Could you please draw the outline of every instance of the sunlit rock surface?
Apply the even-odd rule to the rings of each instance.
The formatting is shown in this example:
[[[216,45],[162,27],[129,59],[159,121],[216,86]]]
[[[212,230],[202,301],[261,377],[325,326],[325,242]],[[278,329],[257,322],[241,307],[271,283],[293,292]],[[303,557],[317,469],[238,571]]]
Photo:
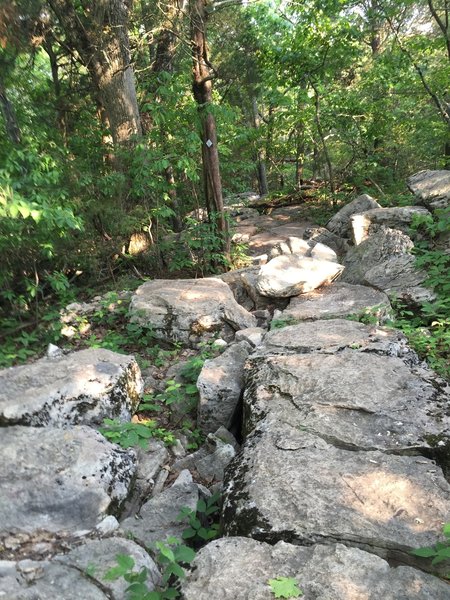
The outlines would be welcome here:
[[[417,173],[407,179],[407,184],[411,192],[427,207],[431,210],[447,207],[450,203],[450,170],[437,170],[435,171],[425,170]]]
[[[364,194],[359,196],[339,210],[328,222],[326,226],[329,231],[341,237],[350,238],[352,230],[351,219],[352,215],[362,213],[368,210],[381,207],[377,201],[367,194]]]

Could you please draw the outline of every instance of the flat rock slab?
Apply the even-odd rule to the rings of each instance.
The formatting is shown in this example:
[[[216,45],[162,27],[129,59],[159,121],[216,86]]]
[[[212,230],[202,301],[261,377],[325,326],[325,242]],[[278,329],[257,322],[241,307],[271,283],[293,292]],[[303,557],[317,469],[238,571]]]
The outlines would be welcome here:
[[[433,462],[422,457],[398,456],[377,452],[354,452],[332,446],[319,437],[298,428],[279,423],[269,418],[260,423],[258,430],[248,438],[242,451],[230,465],[227,473],[233,477],[225,481],[225,491],[223,517],[226,535],[241,535],[272,543],[281,540],[303,545],[338,542],[368,550],[384,558],[395,559],[407,564],[414,564],[415,558],[408,553],[412,548],[433,545],[439,536],[450,511],[450,488],[441,471]]]
[[[43,358],[33,363],[0,371],[0,425],[63,426],[74,424],[101,425],[104,418],[117,418],[124,421],[130,420],[139,402],[143,387],[140,370],[134,358],[103,349],[88,349],[55,358]]]
[[[340,600],[447,600],[449,596],[449,585],[433,576],[409,567],[392,568],[381,558],[355,548],[348,548],[340,544],[325,545],[315,545],[309,548],[279,542],[274,546],[253,540],[239,537],[230,537],[212,542],[200,550],[192,565],[192,569],[182,586],[183,600],[273,600],[274,596],[268,583],[269,579],[284,577],[294,578],[305,599]]]
[[[321,352],[331,354],[347,348],[370,351],[388,355],[405,357],[409,362],[418,362],[417,357],[408,346],[406,337],[397,330],[384,327],[366,325],[356,321],[341,319],[329,319],[331,320],[308,321],[272,330],[265,335],[262,343],[257,350],[257,355],[284,354],[303,354],[313,352]]]
[[[261,267],[257,278],[256,289],[259,294],[270,297],[283,298],[294,296],[311,291],[322,285],[330,282],[340,275],[344,267],[337,263],[325,260],[320,260],[295,254],[285,254],[276,257]]]
[[[351,316],[360,317],[368,314],[373,315],[377,323],[383,322],[391,314],[391,307],[388,297],[382,292],[366,286],[348,284],[338,282],[320,288],[309,293],[291,298],[289,305],[281,314],[281,319],[290,319],[298,321],[341,318]]]
[[[133,321],[149,326],[153,329],[155,337],[167,341],[179,341],[187,345],[195,346],[217,334],[227,341],[232,341],[237,330],[258,325],[255,317],[237,303],[228,285],[219,279],[210,278],[204,279],[169,280],[156,280],[148,282],[139,287],[132,299],[130,309]]]
[[[136,467],[136,459],[133,451],[126,451],[108,441],[99,433],[89,427],[77,426],[69,430],[57,428],[39,428],[15,426],[2,429],[2,440],[0,470],[0,532],[4,534],[15,531],[33,532],[40,529],[53,532],[84,530],[92,529],[112,510],[121,505],[128,495]]]
[[[244,397],[244,431],[250,432],[266,415],[282,423],[312,432],[338,447],[360,450],[378,450],[408,454],[420,451],[443,452],[450,447],[450,417],[446,408],[450,403],[450,395],[444,384],[428,369],[425,374],[421,368],[417,374],[399,358],[355,350],[348,349],[331,355],[317,354],[268,356],[265,360],[250,358],[247,368],[248,387]]]
[[[411,192],[426,206],[432,210],[439,208],[446,208],[450,203],[450,170],[437,170],[433,171],[427,170],[419,172],[408,178],[407,184]]]

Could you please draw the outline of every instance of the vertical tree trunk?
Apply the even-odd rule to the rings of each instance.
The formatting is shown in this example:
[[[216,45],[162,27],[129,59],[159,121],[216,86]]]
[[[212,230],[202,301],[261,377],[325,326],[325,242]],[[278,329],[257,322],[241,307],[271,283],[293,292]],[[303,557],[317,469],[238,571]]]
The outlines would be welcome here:
[[[256,158],[257,180],[258,178],[259,192],[262,197],[263,196],[268,194],[268,188],[266,168],[265,155],[264,149],[260,147],[257,151]],[[252,96],[252,116],[253,126],[255,129],[259,129],[261,122],[257,105],[257,99],[255,93]]]
[[[190,16],[191,41],[193,65],[193,94],[198,106],[201,129],[204,187],[206,204],[211,219],[215,221],[222,240],[222,250],[228,257],[230,250],[230,241],[227,222],[224,213],[220,167],[215,119],[209,108],[212,101],[212,88],[213,70],[209,61],[206,34],[206,23],[207,19],[206,0],[190,0],[189,10]]]
[[[59,76],[58,58],[53,48],[52,40],[50,37],[44,41],[43,47],[49,57],[54,91],[55,95],[55,103],[57,116],[56,120],[58,129],[59,129],[65,143],[67,143],[67,120],[66,118],[67,112],[63,96],[61,92],[61,82]]]
[[[332,196],[332,202],[333,206],[336,206],[335,188],[334,180],[334,176],[331,158],[329,154],[328,147],[324,133],[321,121],[320,112],[320,98],[318,90],[315,84],[311,80],[310,83],[314,91],[315,116],[316,124],[317,128],[322,145],[324,153],[327,166],[329,183],[330,187],[330,191]]]
[[[0,109],[3,116],[7,136],[13,144],[18,145],[21,141],[21,133],[13,106],[10,101],[7,95],[6,90],[1,80],[0,81]]]

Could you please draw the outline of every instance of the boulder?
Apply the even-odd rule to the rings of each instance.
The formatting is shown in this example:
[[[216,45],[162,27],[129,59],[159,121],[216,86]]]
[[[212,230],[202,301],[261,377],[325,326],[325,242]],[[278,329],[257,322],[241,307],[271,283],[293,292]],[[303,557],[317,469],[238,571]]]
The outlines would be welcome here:
[[[232,271],[220,275],[219,278],[226,283],[232,291],[236,301],[248,311],[265,309],[275,302],[274,300],[263,296],[258,293],[256,289],[256,283],[260,267],[255,266],[245,268]]]
[[[306,294],[291,298],[289,305],[280,315],[281,319],[300,321],[342,318],[354,316],[358,319],[366,315],[374,320],[378,324],[384,322],[392,314],[389,300],[385,293],[366,286],[353,285],[346,283],[337,282],[330,285],[322,287]]]
[[[278,423],[275,417],[269,417],[260,422],[254,433],[248,437],[243,448],[228,468],[225,483],[223,518],[226,536],[246,536],[271,543],[281,540],[307,546],[320,542],[331,544],[336,542],[366,550],[383,558],[413,565],[422,562],[409,553],[414,548],[433,545],[441,534],[442,524],[447,521],[450,508],[450,487],[441,470],[433,461],[419,456],[399,456],[378,451],[350,451],[331,444],[305,427],[288,423]],[[435,567],[423,566],[434,571]]]
[[[120,507],[128,496],[136,469],[136,457],[133,450],[125,450],[108,442],[102,435],[89,427],[77,426],[67,430],[58,428],[40,428],[15,426],[2,429],[2,460],[0,464],[0,532],[4,533],[16,530],[28,532],[40,529],[54,532],[92,529],[110,512]]]
[[[277,243],[270,251],[268,256],[269,260],[281,255],[288,254],[297,254],[303,256],[307,256],[310,254],[311,248],[307,241],[303,240],[303,239],[291,236],[286,239],[288,240]]]
[[[431,216],[431,214],[427,209],[417,206],[405,206],[401,207],[379,208],[369,210],[361,214],[354,214],[351,219],[354,244],[358,245],[370,235],[379,230],[382,225],[393,229],[399,230],[406,234],[409,234],[412,222],[417,217]]]
[[[274,596],[268,581],[280,577],[293,578],[305,599],[344,600],[446,600],[448,596],[448,584],[431,575],[406,566],[394,568],[381,558],[355,548],[348,548],[341,544],[317,545],[310,547],[300,547],[281,541],[274,545],[240,537],[227,537],[211,542],[199,551],[182,586],[183,600],[273,600]]]
[[[306,229],[304,235],[303,234],[304,239],[317,243],[322,243],[334,250],[337,256],[340,257],[345,255],[349,249],[349,242],[345,239],[333,233],[324,227],[312,227]]]
[[[171,487],[166,489],[143,504],[137,515],[126,519],[121,524],[121,528],[126,534],[131,535],[139,544],[148,547],[158,541],[163,541],[172,536],[180,538],[187,524],[179,520],[178,516],[182,508],[188,508],[195,511],[199,497],[198,485],[193,482],[191,474],[187,471],[183,471]]]
[[[355,214],[359,214],[371,209],[377,208],[381,208],[377,201],[367,194],[363,194],[347,204],[334,215],[327,223],[326,228],[333,233],[343,238],[350,238],[352,229],[351,226],[351,217]]]
[[[253,327],[255,328],[250,328],[242,330],[236,332],[236,342],[246,341],[252,348],[259,346],[266,331],[260,327]]]
[[[319,242],[315,243],[311,242],[312,245],[310,253],[311,257],[318,260],[322,260],[334,262],[337,262],[337,255],[335,251],[331,248],[324,244]]]
[[[150,556],[138,545],[133,541],[117,537],[100,540],[88,540],[82,545],[71,550],[68,554],[56,556],[54,561],[71,568],[78,570],[81,576],[86,573],[90,580],[98,584],[99,588],[107,591],[111,600],[123,600],[126,596],[126,589],[131,584],[121,577],[113,581],[105,579],[106,573],[112,568],[117,566],[116,555],[128,555],[134,560],[133,570],[137,572],[144,568],[147,570],[148,576],[146,582],[149,591],[153,591],[160,582],[161,578],[158,568]],[[90,599],[90,595],[84,598]]]
[[[423,170],[413,175],[407,179],[407,185],[410,190],[423,205],[432,210],[449,207],[450,201],[450,170]]]
[[[43,358],[33,363],[0,371],[0,425],[13,424],[40,426],[48,425],[62,427],[74,424],[101,425],[104,418],[116,418],[122,421],[130,420],[139,403],[143,387],[140,371],[134,357],[120,354],[104,349],[88,349],[52,358]]]
[[[403,255],[409,253],[414,246],[412,240],[402,232],[381,226],[380,230],[375,233],[358,245],[350,249],[343,261],[345,268],[340,280],[343,282],[355,284],[363,284],[366,282],[365,275],[372,267],[383,263],[395,256]]]
[[[340,275],[344,267],[338,263],[299,256],[294,254],[277,256],[261,268],[257,279],[256,288],[261,295],[272,297],[289,297],[308,292],[334,280]]]
[[[130,308],[131,320],[151,327],[156,338],[167,341],[176,341],[195,347],[199,344],[218,335],[231,342],[236,330],[256,326],[256,320],[252,315],[236,302],[228,285],[219,279],[210,278],[206,279],[167,280],[156,280],[147,282],[138,288],[132,299]]]
[[[198,407],[197,425],[203,432],[208,433],[216,431],[221,426],[230,427],[244,387],[244,365],[251,347],[243,340],[227,348],[220,356],[205,361],[197,381],[197,386],[200,396]]]
[[[364,279],[367,284],[382,290],[390,297],[401,300],[407,304],[419,304],[433,301],[436,297],[432,290],[423,285],[428,278],[428,274],[415,266],[416,260],[414,256],[405,253],[405,255],[395,256],[378,265],[372,266],[365,274]]]

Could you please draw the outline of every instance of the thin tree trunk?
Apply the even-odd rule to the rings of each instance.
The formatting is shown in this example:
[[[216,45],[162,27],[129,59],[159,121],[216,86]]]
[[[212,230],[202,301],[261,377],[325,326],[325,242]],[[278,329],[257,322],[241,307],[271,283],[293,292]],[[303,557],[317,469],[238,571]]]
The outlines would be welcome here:
[[[256,164],[259,192],[261,196],[267,195],[268,193],[267,173],[266,170],[265,153],[263,148],[259,147],[257,151],[256,158]],[[261,119],[259,113],[257,105],[257,99],[255,94],[252,94],[252,122],[253,126],[256,130],[260,128],[261,123]]]
[[[212,81],[214,77],[213,70],[209,61],[206,37],[206,23],[207,17],[205,0],[190,0],[190,14],[191,40],[193,64],[193,94],[198,106],[201,129],[203,168],[204,185],[206,206],[211,220],[215,221],[219,233],[222,239],[222,250],[228,258],[230,251],[230,239],[228,231],[228,226],[224,213],[220,167],[215,119],[210,109],[212,101]]]
[[[17,145],[21,143],[21,133],[14,109],[14,108],[7,95],[6,90],[1,80],[0,81],[0,109],[3,116],[7,136],[13,144]]]
[[[67,143],[67,121],[66,117],[67,113],[61,89],[61,82],[59,76],[58,58],[53,48],[52,41],[51,39],[46,39],[43,46],[49,58],[52,76],[53,85],[55,96],[55,103],[57,116],[56,120],[58,129],[59,129],[65,143]]]
[[[310,83],[314,91],[315,115],[316,124],[319,135],[322,145],[328,170],[328,176],[330,188],[330,191],[332,195],[332,202],[333,206],[336,206],[335,188],[333,168],[321,122],[320,111],[320,98],[317,87],[315,85],[311,80]]]

